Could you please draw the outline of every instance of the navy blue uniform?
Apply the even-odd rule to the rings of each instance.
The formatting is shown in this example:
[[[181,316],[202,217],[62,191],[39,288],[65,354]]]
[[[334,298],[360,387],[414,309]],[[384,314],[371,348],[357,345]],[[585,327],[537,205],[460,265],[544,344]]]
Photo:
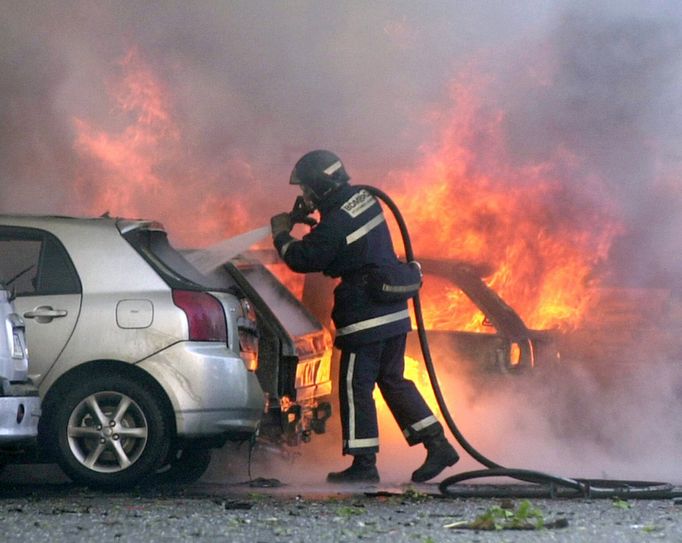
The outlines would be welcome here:
[[[332,277],[340,277],[341,281],[334,291],[332,318],[336,328],[334,345],[341,349],[340,399],[344,454],[364,454],[378,451],[378,430],[375,405],[372,394],[376,382],[407,440],[412,445],[441,430],[441,425],[435,418],[412,382],[403,378],[405,339],[411,325],[407,302],[380,303],[369,295],[364,275],[369,267],[391,263],[397,260],[381,205],[368,191],[344,184],[320,204],[320,223],[299,241],[284,231],[274,239],[274,245],[287,265],[295,272],[321,272]]]

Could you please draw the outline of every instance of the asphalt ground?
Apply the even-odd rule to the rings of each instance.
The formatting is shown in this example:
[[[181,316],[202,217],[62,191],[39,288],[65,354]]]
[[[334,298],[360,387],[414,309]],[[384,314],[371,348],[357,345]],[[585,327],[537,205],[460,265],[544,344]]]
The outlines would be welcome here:
[[[148,543],[174,541],[285,542],[353,541],[430,542],[532,542],[536,541],[597,542],[682,541],[682,499],[674,497],[663,499],[616,499],[489,497],[444,498],[435,484],[403,484],[384,482],[376,485],[339,487],[318,483],[299,484],[281,479],[256,477],[252,479],[213,482],[210,471],[204,480],[188,486],[142,487],[126,491],[100,491],[72,484],[55,468],[39,466],[8,466],[0,481],[0,515],[4,541],[144,541]],[[505,483],[488,486],[502,490],[515,488]]]

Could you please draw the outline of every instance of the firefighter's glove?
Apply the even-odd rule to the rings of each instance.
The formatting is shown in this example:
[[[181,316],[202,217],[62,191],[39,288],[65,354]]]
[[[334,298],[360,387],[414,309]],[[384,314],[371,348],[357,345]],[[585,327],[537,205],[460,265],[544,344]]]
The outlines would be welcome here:
[[[291,218],[289,213],[283,212],[271,217],[270,221],[271,223],[271,229],[273,238],[275,238],[280,234],[284,232],[288,233],[292,230],[293,226]]]

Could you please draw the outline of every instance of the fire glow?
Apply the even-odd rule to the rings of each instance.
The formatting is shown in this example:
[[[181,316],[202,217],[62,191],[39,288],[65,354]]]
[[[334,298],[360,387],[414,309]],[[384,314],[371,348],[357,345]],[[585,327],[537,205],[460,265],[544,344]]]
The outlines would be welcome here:
[[[453,86],[453,108],[444,115],[445,120],[437,146],[425,153],[422,163],[414,171],[398,173],[403,187],[394,197],[407,221],[417,257],[483,263],[493,271],[486,282],[518,311],[529,327],[569,329],[579,325],[591,303],[590,290],[598,284],[592,271],[606,256],[620,225],[603,211],[586,209],[575,203],[567,203],[574,195],[567,190],[566,180],[558,177],[556,171],[574,170],[578,159],[559,151],[544,163],[515,166],[503,136],[504,112],[489,112],[477,97],[477,84]],[[426,280],[422,295],[427,328],[456,330],[483,331],[483,317],[460,290],[441,278],[431,277]],[[592,186],[581,186],[577,194],[599,188],[599,179],[575,180]]]
[[[192,151],[192,143],[183,130],[172,109],[172,95],[134,47],[121,61],[109,85],[112,107],[112,119],[118,123],[118,130],[105,129],[88,120],[80,118],[73,119],[76,132],[75,149],[82,160],[80,176],[75,180],[75,200],[79,202],[79,211],[98,216],[107,211],[110,215],[133,218],[152,218],[162,221],[178,243],[185,246],[202,247],[240,233],[253,227],[251,210],[248,201],[253,202],[260,193],[259,183],[253,177],[251,166],[237,156],[225,157],[220,164],[204,165]],[[238,177],[251,188],[251,195],[224,193],[230,182],[230,175]]]
[[[82,155],[95,162],[104,177],[98,185],[98,189],[89,205],[94,212],[108,210],[114,214],[141,215],[143,202],[160,197],[163,180],[154,172],[159,149],[173,147],[177,144],[179,134],[166,105],[167,99],[153,74],[140,61],[136,51],[132,49],[121,63],[122,72],[121,80],[116,83],[111,90],[117,113],[130,115],[131,121],[119,134],[110,134],[96,128],[87,120],[75,119],[77,134],[75,148]],[[79,179],[79,192],[87,192],[86,177]]]
[[[392,172],[399,182],[388,189],[407,221],[417,257],[485,263],[492,271],[485,281],[517,310],[529,327],[570,329],[579,325],[591,303],[590,288],[595,286],[592,271],[606,255],[619,226],[604,213],[582,208],[574,196],[600,187],[598,178],[577,179],[581,189],[567,189],[566,179],[555,172],[578,171],[580,158],[558,150],[543,163],[515,165],[504,136],[505,112],[492,110],[480,100],[482,84],[473,77],[470,82],[456,82],[452,87],[452,107],[438,115],[436,144],[425,150],[421,161],[410,171]],[[76,149],[93,170],[77,181],[81,192],[90,196],[84,205],[90,213],[99,214],[106,210],[115,215],[159,218],[186,245],[199,246],[240,233],[268,219],[255,214],[253,201],[264,198],[257,179],[238,194],[216,194],[215,171],[201,172],[201,164],[192,164],[179,124],[174,119],[171,96],[135,49],[121,62],[119,79],[110,86],[117,114],[128,122],[116,133],[96,128],[92,122],[76,118]],[[461,291],[442,278],[428,276],[421,296],[428,329],[484,331],[483,316]],[[277,266],[273,269],[295,293],[300,294],[301,281]],[[173,171],[182,163],[181,176]],[[398,232],[394,230],[394,241],[399,244]]]

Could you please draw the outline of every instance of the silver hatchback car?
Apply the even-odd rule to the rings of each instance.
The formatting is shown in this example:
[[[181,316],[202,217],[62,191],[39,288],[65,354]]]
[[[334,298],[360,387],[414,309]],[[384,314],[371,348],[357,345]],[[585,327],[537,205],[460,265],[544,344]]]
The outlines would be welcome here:
[[[104,217],[91,219],[66,217],[0,216],[0,280],[11,277],[16,294],[15,307],[26,323],[27,340],[31,348],[29,372],[43,399],[43,414],[39,427],[40,450],[47,459],[55,459],[73,480],[94,486],[117,487],[133,485],[168,464],[179,471],[208,466],[210,448],[222,446],[228,439],[245,440],[256,434],[264,409],[264,395],[255,373],[257,341],[252,340],[256,324],[246,301],[230,290],[216,291],[204,286],[203,277],[170,245],[163,227],[155,222]]]

